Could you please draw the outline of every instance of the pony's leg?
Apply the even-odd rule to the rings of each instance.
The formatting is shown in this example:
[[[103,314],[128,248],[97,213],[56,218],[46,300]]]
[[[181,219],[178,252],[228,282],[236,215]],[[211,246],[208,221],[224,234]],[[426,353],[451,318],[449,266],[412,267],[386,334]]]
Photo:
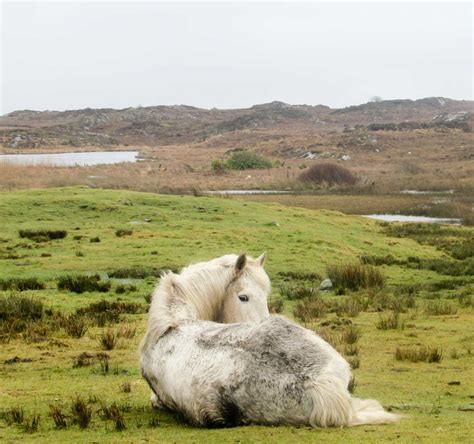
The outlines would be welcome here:
[[[151,404],[154,409],[161,409],[165,406],[154,392],[152,392],[150,399]]]

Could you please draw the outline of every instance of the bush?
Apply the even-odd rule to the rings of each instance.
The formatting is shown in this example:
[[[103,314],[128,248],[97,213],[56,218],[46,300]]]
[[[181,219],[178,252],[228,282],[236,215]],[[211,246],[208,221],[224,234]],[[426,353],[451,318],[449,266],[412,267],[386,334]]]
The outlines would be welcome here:
[[[163,269],[152,267],[127,267],[108,271],[107,274],[110,278],[123,279],[143,279],[150,276],[155,277],[159,277],[166,271]]]
[[[299,180],[308,183],[317,184],[321,184],[325,183],[329,185],[354,185],[357,181],[357,179],[349,169],[332,163],[320,163],[311,166],[299,175]]]
[[[211,164],[211,170],[213,174],[219,175],[223,175],[226,171],[226,168],[225,163],[219,160],[213,160]]]
[[[27,238],[36,242],[45,242],[49,240],[61,239],[67,236],[67,230],[40,230],[22,229],[18,231],[21,238]]]
[[[108,292],[112,284],[108,281],[101,281],[98,273],[93,275],[67,275],[59,277],[57,287],[61,290],[68,290],[76,293],[91,292],[95,291],[100,292]]]
[[[243,151],[234,151],[229,158],[224,164],[226,168],[233,170],[262,169],[272,168],[272,162],[257,154],[252,152],[241,150]]]
[[[18,291],[35,290],[40,290],[45,288],[45,284],[37,279],[36,277],[31,277],[29,278],[11,278],[4,280],[0,278],[0,290],[14,290]]]
[[[339,293],[343,293],[346,289],[355,291],[364,288],[382,288],[385,284],[385,278],[381,272],[374,266],[361,264],[355,263],[357,264],[352,264],[329,266],[327,268],[327,276],[331,279],[333,286]]]
[[[62,320],[62,325],[69,336],[75,338],[80,338],[84,336],[88,329],[87,323],[85,321],[83,317],[75,315],[69,315]]]

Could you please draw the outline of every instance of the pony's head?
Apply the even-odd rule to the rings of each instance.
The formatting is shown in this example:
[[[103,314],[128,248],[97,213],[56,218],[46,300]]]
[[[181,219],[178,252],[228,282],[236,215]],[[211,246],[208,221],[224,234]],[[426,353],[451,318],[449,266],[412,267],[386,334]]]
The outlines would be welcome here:
[[[251,322],[257,322],[269,316],[267,298],[271,288],[269,278],[263,267],[266,255],[265,253],[256,259],[252,259],[245,254],[236,257],[235,262],[232,264],[234,276],[226,288],[220,315],[218,321],[224,323]]]

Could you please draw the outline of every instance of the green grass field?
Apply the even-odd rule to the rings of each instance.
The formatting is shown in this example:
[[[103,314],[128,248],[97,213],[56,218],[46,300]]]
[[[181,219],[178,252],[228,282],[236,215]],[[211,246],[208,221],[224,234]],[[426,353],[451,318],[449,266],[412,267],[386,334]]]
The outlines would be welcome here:
[[[5,300],[19,295],[43,302],[43,316],[11,331],[2,328],[0,347],[0,442],[207,442],[386,442],[472,442],[474,395],[474,332],[472,263],[474,228],[415,227],[405,230],[402,225],[387,226],[368,219],[325,210],[312,210],[224,198],[169,196],[123,191],[94,190],[82,187],[0,193],[0,323],[6,324]],[[309,272],[326,278],[326,266],[358,263],[361,256],[393,259],[375,267],[386,276],[386,287],[346,291],[341,296],[331,292],[319,296],[328,307],[325,314],[310,320],[306,327],[337,336],[347,324],[355,325],[361,332],[356,355],[361,364],[355,371],[355,396],[379,399],[386,408],[406,416],[399,424],[326,430],[305,428],[256,426],[209,430],[192,427],[171,413],[153,411],[149,404],[149,390],[138,368],[138,345],[145,331],[147,301],[157,280],[149,269],[173,269],[228,253],[246,252],[254,257],[267,250],[268,258],[266,267],[273,284],[273,299],[285,297],[283,313],[291,318],[299,300],[288,300],[284,286],[304,287],[320,285]],[[139,304],[138,313],[120,313],[120,323],[88,321],[86,334],[79,338],[71,337],[63,323],[52,329],[54,322],[102,300]],[[85,292],[79,294],[56,288],[59,277],[71,274],[99,274],[103,281],[120,269],[146,270],[141,278],[110,278],[111,288],[106,292]],[[414,349],[425,346],[442,351],[441,363],[413,362],[395,360],[396,347]],[[104,331],[128,328],[132,333],[122,335],[108,355],[108,370],[96,355],[105,352],[99,341]],[[92,411],[92,420],[85,430],[73,423],[70,405],[79,394]],[[67,237],[52,240],[21,238],[18,230],[67,230]],[[376,324],[396,308],[404,328],[380,330]],[[114,421],[106,417],[103,407],[116,403],[123,416],[125,429],[117,432]],[[6,281],[36,277],[44,289],[20,291]],[[65,428],[57,428],[49,412],[52,404],[65,413]],[[335,308],[346,303],[358,304],[357,311],[349,314]],[[73,366],[79,354],[89,352],[89,365]],[[24,419],[12,420],[12,409],[23,409]],[[115,231],[129,229],[133,232],[119,237]],[[299,272],[301,276],[291,277],[288,272]],[[39,415],[39,423],[34,425],[33,416]]]

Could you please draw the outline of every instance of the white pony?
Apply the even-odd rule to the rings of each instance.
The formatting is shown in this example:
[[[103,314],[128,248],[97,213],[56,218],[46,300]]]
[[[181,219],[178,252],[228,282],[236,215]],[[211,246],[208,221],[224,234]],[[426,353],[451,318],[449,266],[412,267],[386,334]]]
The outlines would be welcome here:
[[[275,424],[310,425],[314,427],[347,426],[393,422],[399,420],[396,415],[386,412],[377,401],[353,399],[347,388],[350,378],[350,367],[343,357],[330,345],[311,331],[301,327],[281,316],[270,316],[267,307],[267,296],[270,291],[270,281],[263,268],[264,254],[255,260],[244,256],[228,255],[208,262],[190,266],[177,275],[170,272],[163,277],[154,294],[150,309],[148,330],[141,346],[141,371],[154,393],[154,404],[182,413],[193,424],[207,426],[233,426],[245,424]]]

